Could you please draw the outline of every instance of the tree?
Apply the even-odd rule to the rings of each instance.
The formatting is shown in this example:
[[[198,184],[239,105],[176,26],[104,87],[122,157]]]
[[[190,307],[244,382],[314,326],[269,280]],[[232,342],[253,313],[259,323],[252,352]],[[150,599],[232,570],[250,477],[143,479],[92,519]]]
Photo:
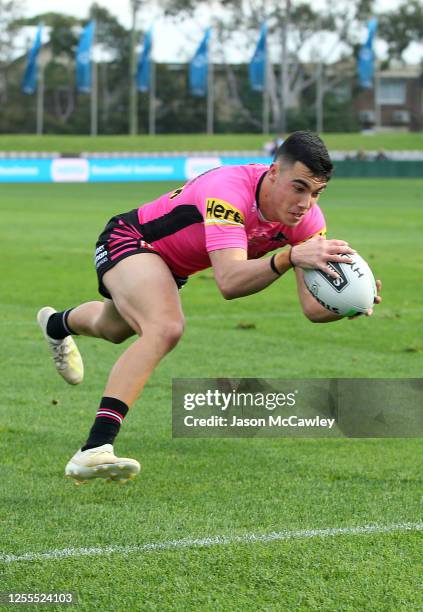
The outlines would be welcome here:
[[[20,27],[18,23],[18,18],[22,15],[23,9],[23,0],[0,0],[0,104],[5,105],[8,99],[8,71],[13,59],[16,54],[16,34]]]
[[[420,0],[408,0],[395,9],[379,16],[379,34],[388,44],[388,54],[390,59],[401,59],[402,54],[412,42],[423,42],[423,5]]]
[[[116,133],[116,131],[125,132],[128,128],[128,111],[122,112],[123,107],[128,108],[128,70],[130,54],[129,33],[109,11],[95,2],[90,9],[90,19],[96,19],[96,38],[100,51],[98,70],[99,102],[99,123],[101,133]]]
[[[358,26],[365,21],[372,12],[374,0],[344,0],[340,2],[327,1],[324,7],[315,8],[308,2],[301,0],[223,0],[220,4],[222,8],[222,14],[213,16],[213,24],[218,32],[222,49],[233,36],[234,31],[246,33],[251,46],[245,53],[251,53],[252,47],[251,41],[256,39],[260,24],[265,20],[269,28],[269,45],[272,49],[271,55],[275,58],[275,49],[278,56],[277,62],[272,64],[269,79],[270,97],[275,129],[284,132],[287,128],[285,119],[287,111],[302,94],[306,90],[322,77],[323,71],[307,71],[301,52],[307,42],[314,39],[315,43],[310,52],[309,63],[323,65],[333,60],[334,53],[342,48],[344,55],[352,56],[357,40]],[[161,5],[168,14],[182,16],[193,11],[194,7],[207,6],[208,2],[201,0],[161,0]],[[321,37],[329,33],[336,35],[336,40],[329,48],[321,44]],[[321,82],[322,95],[331,89],[332,81]],[[237,97],[236,104],[241,105],[241,98]],[[248,114],[247,109],[243,108],[244,114]]]
[[[124,132],[127,124],[127,112],[122,112],[122,107],[127,106],[127,68],[129,59],[128,32],[108,10],[94,2],[89,9],[86,20],[82,20],[56,12],[42,13],[30,18],[20,19],[16,23],[19,27],[37,24],[42,21],[49,30],[49,41],[46,45],[50,52],[50,58],[45,67],[45,132],[87,132],[89,105],[89,97],[85,94],[77,94],[75,88],[75,56],[81,26],[91,19],[96,21],[96,39],[100,41],[99,90],[100,123],[102,133]],[[32,100],[20,100],[19,106],[31,104]]]

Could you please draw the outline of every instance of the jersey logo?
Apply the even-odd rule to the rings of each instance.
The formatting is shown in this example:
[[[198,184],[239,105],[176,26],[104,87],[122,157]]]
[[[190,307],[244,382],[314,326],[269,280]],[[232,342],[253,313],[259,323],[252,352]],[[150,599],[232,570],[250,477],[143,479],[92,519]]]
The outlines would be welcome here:
[[[173,191],[169,197],[170,201],[171,200],[175,198],[179,195],[181,194],[185,187],[185,185]]]
[[[205,225],[227,225],[244,226],[244,216],[238,209],[227,202],[223,200],[212,198],[206,198],[206,216]]]
[[[271,241],[282,242],[288,242],[288,237],[283,234],[283,233],[279,231],[278,233],[270,238]]]

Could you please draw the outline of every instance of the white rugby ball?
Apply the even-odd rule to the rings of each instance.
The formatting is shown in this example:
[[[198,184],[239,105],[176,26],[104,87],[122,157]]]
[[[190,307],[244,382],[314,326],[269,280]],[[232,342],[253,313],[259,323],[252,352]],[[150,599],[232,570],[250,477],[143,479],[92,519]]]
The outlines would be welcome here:
[[[304,269],[304,280],[308,289],[321,305],[340,316],[353,316],[360,313],[365,313],[373,304],[377,292],[375,280],[372,272],[365,260],[359,254],[346,256],[353,260],[353,264],[333,262],[327,264],[341,276],[335,278],[317,269]]]

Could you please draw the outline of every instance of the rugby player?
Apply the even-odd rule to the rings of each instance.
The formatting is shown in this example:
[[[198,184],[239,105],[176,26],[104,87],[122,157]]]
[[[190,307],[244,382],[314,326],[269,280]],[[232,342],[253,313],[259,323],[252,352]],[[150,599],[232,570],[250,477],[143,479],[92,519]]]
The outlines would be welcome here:
[[[218,288],[225,299],[233,299],[259,292],[285,275],[291,268],[295,269],[299,299],[305,315],[313,322],[331,322],[341,317],[322,307],[305,287],[302,269],[316,268],[336,277],[327,261],[351,261],[344,258],[355,251],[345,241],[325,238],[325,220],[317,201],[330,180],[333,167],[325,145],[318,136],[308,132],[295,132],[282,143],[271,166],[255,164],[216,168],[189,181],[182,187],[138,208],[114,217],[108,222],[97,243],[95,262],[102,301],[93,301],[59,312],[46,306],[38,312],[38,321],[51,350],[57,370],[69,384],[79,384],[83,378],[83,362],[71,335],[84,335],[119,343],[134,335],[139,336],[123,353],[112,368],[88,439],[66,465],[65,474],[79,482],[99,477],[122,481],[134,477],[141,470],[138,460],[116,457],[113,445],[123,420],[161,359],[175,347],[184,330],[184,319],[178,289],[184,285],[190,275],[211,266]],[[274,250],[273,256],[263,256]]]

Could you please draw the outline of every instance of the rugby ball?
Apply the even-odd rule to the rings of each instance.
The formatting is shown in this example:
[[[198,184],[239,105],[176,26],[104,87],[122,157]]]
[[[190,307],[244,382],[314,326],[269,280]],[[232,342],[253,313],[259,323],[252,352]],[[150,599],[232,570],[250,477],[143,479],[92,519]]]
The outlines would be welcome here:
[[[353,263],[328,262],[328,265],[340,275],[337,279],[318,269],[304,269],[304,280],[307,287],[310,292],[322,306],[339,315],[348,317],[363,313],[372,307],[377,292],[375,280],[372,271],[364,259],[359,254],[346,256],[352,259]]]

